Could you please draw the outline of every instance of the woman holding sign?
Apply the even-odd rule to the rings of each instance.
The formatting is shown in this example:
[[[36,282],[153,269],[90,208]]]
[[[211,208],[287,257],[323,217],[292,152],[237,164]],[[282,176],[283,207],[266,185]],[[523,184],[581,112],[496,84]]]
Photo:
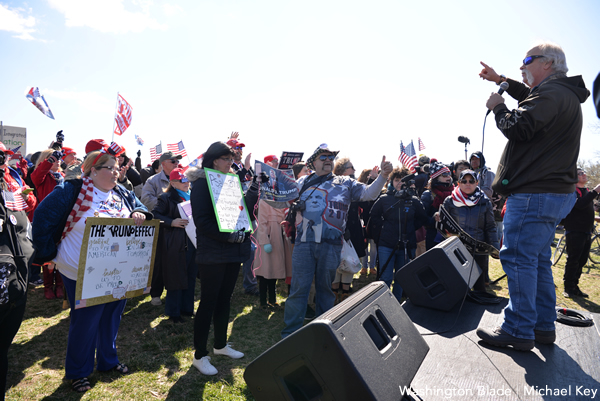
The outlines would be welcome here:
[[[160,263],[162,268],[164,282],[167,293],[165,305],[165,313],[172,322],[179,323],[185,322],[182,316],[193,316],[195,283],[198,268],[195,262],[196,250],[195,244],[189,238],[185,230],[189,220],[181,218],[178,206],[182,202],[190,200],[190,183],[183,173],[183,169],[177,168],[171,171],[169,184],[164,193],[159,196],[157,204],[153,210],[154,217],[161,220],[161,224],[158,247],[155,259],[155,266]]]
[[[250,257],[250,231],[241,230],[232,232],[221,232],[211,191],[217,191],[221,194],[226,191],[241,191],[238,177],[234,175],[235,181],[228,180],[233,186],[225,188],[226,180],[232,177],[223,175],[230,173],[234,154],[229,146],[221,142],[214,142],[203,155],[202,168],[191,168],[185,173],[192,182],[191,203],[197,238],[197,252],[196,261],[199,266],[199,277],[201,281],[201,299],[194,322],[194,340],[195,352],[193,364],[203,375],[215,375],[219,371],[211,364],[207,345],[211,321],[214,321],[214,354],[227,356],[234,359],[242,358],[244,354],[231,348],[227,343],[227,332],[230,310],[230,301],[237,279],[241,264]],[[229,212],[235,214],[246,213],[242,208],[246,207],[252,211],[257,199],[258,184],[255,179],[240,206],[234,205]],[[209,188],[207,169],[217,170],[218,174],[211,174],[212,180]]]
[[[37,208],[33,223],[34,246],[37,250],[36,262],[43,263],[53,260],[62,277],[71,307],[70,323],[65,368],[65,377],[72,380],[72,387],[77,392],[85,392],[91,388],[88,376],[93,372],[95,355],[98,371],[115,371],[125,375],[130,372],[129,368],[118,360],[116,349],[116,339],[121,317],[126,301],[122,300],[75,309],[75,291],[77,282],[79,261],[87,217],[126,218],[133,218],[137,226],[141,225],[147,217],[152,218],[145,207],[133,194],[117,184],[119,169],[116,157],[121,149],[117,144],[113,143],[108,147],[89,153],[82,166],[83,174],[82,179],[69,180],[57,185]]]

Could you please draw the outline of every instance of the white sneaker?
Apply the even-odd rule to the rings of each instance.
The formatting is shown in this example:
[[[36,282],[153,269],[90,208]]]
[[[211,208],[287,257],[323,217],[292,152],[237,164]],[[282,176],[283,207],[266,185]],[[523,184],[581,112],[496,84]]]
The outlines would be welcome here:
[[[162,302],[160,297],[152,297],[150,304],[154,306],[158,306],[162,305]]]
[[[218,372],[216,368],[210,363],[211,358],[207,356],[200,358],[199,360],[194,357],[192,365],[198,369],[202,374],[207,375],[216,375]]]
[[[245,356],[244,355],[244,354],[231,348],[228,344],[227,346],[221,349],[212,348],[215,355],[222,355],[227,356],[233,359],[239,359]]]

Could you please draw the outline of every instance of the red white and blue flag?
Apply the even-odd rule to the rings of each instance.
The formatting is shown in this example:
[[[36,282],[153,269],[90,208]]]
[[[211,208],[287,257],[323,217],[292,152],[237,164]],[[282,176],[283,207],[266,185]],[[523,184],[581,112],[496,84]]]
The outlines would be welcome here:
[[[179,143],[173,144],[167,144],[167,151],[171,151],[175,155],[180,155],[183,157],[187,157],[187,152],[184,145],[182,141],[177,142]]]
[[[152,162],[158,159],[159,159],[162,154],[162,144],[159,144],[154,147],[150,148],[150,158]]]
[[[118,93],[117,105],[117,109],[115,115],[115,121],[116,125],[115,128],[114,133],[121,136],[130,125],[132,118],[132,109],[128,102]]]
[[[400,155],[398,159],[403,165],[409,169],[411,173],[415,172],[415,168],[418,164],[418,161],[412,139],[411,142],[408,146],[404,147],[401,140],[400,147]]]
[[[419,136],[418,141],[418,145],[419,151],[423,151],[426,148],[423,142]]]
[[[48,105],[44,97],[40,92],[38,87],[33,87],[26,93],[26,98],[45,115],[53,120],[54,118],[53,114]]]
[[[21,211],[26,209],[27,205],[22,195],[21,197],[22,188],[20,188],[14,192],[3,190],[3,196],[5,204],[5,207],[13,211]]]

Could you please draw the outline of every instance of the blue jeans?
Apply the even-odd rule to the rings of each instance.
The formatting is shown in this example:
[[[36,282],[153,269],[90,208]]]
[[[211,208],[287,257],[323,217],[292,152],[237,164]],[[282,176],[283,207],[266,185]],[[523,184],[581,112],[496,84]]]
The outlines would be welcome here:
[[[243,279],[243,287],[246,293],[253,292],[258,292],[258,287],[257,280],[252,269],[253,269],[253,263],[255,255],[256,246],[255,246],[254,242],[251,242],[251,253],[249,259],[243,263],[242,269]]]
[[[551,265],[551,245],[553,241],[557,224],[570,212],[576,201],[575,193],[569,194],[511,194],[506,201],[506,213],[504,219],[504,241],[500,253],[501,263],[507,276],[510,300],[504,311],[504,321],[501,326],[504,331],[515,337],[534,340],[534,329],[547,331],[555,330],[556,310],[555,312],[556,297]]]
[[[386,268],[382,273],[380,279],[385,282],[387,286],[391,288],[393,279],[396,272],[409,261],[405,261],[405,251],[403,249],[395,251]],[[392,253],[394,248],[383,247],[385,246],[379,246],[378,250],[379,260],[379,269],[381,270]],[[392,293],[400,303],[403,290],[399,283],[394,283]],[[409,249],[408,252],[409,259],[414,259],[415,255],[415,249]]]
[[[292,267],[291,290],[285,305],[284,319],[285,327],[280,335],[284,338],[301,328],[304,321],[311,285],[314,277],[316,292],[315,302],[317,316],[334,307],[335,295],[331,289],[331,285],[335,277],[337,268],[340,264],[342,244],[303,242],[296,241],[292,257]]]

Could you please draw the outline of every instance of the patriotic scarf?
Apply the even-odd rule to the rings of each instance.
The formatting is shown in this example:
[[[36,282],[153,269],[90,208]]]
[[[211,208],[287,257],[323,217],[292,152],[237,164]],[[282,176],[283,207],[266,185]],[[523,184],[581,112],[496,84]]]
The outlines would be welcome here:
[[[440,205],[442,205],[445,199],[452,194],[453,187],[449,184],[445,184],[437,182],[434,185],[432,182],[432,186],[431,190],[435,196],[433,198],[433,207],[435,211],[439,210]]]
[[[83,176],[83,183],[75,204],[72,211],[70,213],[62,233],[61,240],[65,237],[68,232],[71,231],[75,224],[80,220],[82,215],[91,208],[93,200],[93,189],[94,187],[92,179],[88,176]]]
[[[456,207],[471,206],[475,206],[483,198],[484,194],[477,186],[474,193],[469,196],[463,193],[458,186],[457,186],[452,193],[452,198],[453,202]]]

